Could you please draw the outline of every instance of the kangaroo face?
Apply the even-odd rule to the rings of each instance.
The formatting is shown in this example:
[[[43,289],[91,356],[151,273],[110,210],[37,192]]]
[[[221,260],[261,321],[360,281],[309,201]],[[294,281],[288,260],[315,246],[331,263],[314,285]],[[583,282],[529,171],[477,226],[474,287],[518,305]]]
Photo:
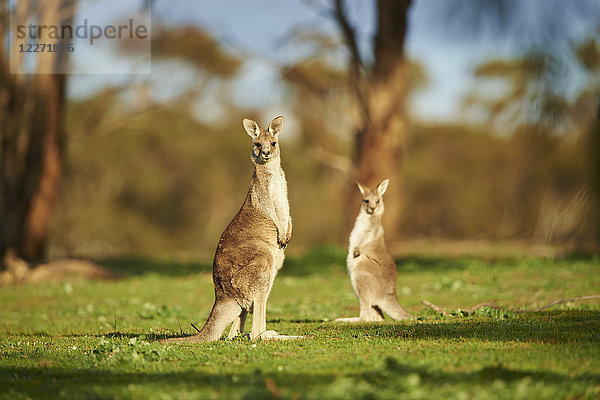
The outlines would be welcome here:
[[[270,134],[269,132],[261,130],[260,135],[253,140],[252,158],[256,164],[264,165],[270,161],[274,158],[279,156],[280,154],[278,139],[276,136]]]
[[[383,212],[384,207],[382,199],[375,191],[370,191],[367,196],[363,196],[363,202],[362,206],[367,214],[372,214],[378,211],[378,213]]]
[[[376,189],[371,190],[356,182],[359,189],[363,197],[362,207],[366,213],[370,215],[375,214],[380,215],[384,212],[383,195],[387,189],[389,183],[389,179],[386,179],[378,185]]]
[[[247,119],[243,119],[243,124],[246,131],[251,137],[253,140],[253,145],[251,154],[251,158],[254,163],[259,165],[263,165],[280,156],[279,140],[278,137],[284,125],[284,118],[280,115],[270,123],[267,130],[262,130],[255,121]]]

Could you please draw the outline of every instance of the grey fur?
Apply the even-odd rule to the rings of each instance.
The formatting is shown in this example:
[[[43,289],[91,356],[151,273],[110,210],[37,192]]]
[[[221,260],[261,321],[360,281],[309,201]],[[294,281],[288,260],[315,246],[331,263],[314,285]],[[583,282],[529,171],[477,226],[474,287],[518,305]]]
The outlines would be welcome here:
[[[399,305],[396,293],[397,271],[395,263],[385,244],[382,217],[384,211],[383,196],[390,180],[385,179],[373,191],[356,182],[363,197],[363,201],[353,229],[350,236],[347,260],[347,265],[354,291],[360,302],[360,317],[341,318],[335,321],[347,322],[382,321],[384,313],[396,320],[414,318]]]
[[[281,340],[292,339],[298,337],[279,335],[276,331],[266,331],[266,303],[276,275],[284,262],[284,250],[291,237],[292,227],[287,194],[287,184],[280,160],[280,153],[278,136],[284,124],[284,118],[281,116],[274,119],[267,130],[263,130],[252,120],[244,119],[243,124],[246,131],[252,138],[253,144],[251,159],[255,167],[246,198],[241,208],[220,237],[213,264],[213,276],[215,295],[215,303],[205,324],[199,333],[189,337],[170,339],[168,343],[217,341],[231,323],[228,339],[244,332],[246,317],[249,312],[254,314],[250,337],[253,341],[259,338]]]

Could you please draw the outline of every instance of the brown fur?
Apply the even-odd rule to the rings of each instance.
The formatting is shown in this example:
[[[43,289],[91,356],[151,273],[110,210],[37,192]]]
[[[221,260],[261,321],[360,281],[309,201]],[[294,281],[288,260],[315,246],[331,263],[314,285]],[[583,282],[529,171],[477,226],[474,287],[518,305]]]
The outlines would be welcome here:
[[[347,264],[352,284],[360,303],[360,317],[342,318],[335,320],[346,322],[373,321],[383,321],[384,313],[397,320],[412,318],[398,303],[396,292],[397,271],[395,263],[385,244],[382,217],[384,211],[383,196],[387,188],[389,180],[383,180],[374,191],[357,184],[363,196],[363,202],[350,237]]]
[[[273,331],[266,331],[266,302],[278,270],[283,266],[284,250],[291,237],[292,227],[287,196],[287,185],[280,161],[278,135],[283,126],[283,117],[277,117],[271,123],[268,130],[261,130],[254,121],[244,119],[244,127],[253,140],[252,159],[255,169],[246,198],[241,208],[220,237],[213,264],[213,276],[215,295],[215,303],[204,326],[197,335],[189,337],[170,339],[169,342],[205,342],[218,340],[228,325],[232,324],[228,337],[232,338],[244,331],[244,326],[248,312],[254,313],[251,336],[252,341],[258,338],[283,340],[295,337],[281,335]]]

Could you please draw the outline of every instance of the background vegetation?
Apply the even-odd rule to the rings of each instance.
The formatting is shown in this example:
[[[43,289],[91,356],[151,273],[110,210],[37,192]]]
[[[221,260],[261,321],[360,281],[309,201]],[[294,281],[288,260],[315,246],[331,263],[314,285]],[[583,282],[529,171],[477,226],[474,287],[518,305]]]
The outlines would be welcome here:
[[[597,109],[600,80],[600,47],[596,35],[595,2],[564,5],[521,19],[519,5],[506,1],[494,1],[474,7],[450,1],[433,16],[439,24],[426,30],[435,33],[447,24],[447,33],[435,45],[478,42],[473,36],[488,34],[488,56],[473,57],[471,87],[460,100],[462,111],[447,121],[415,112],[415,99],[435,83],[429,70],[440,67],[409,58],[406,49],[424,28],[411,25],[411,11],[419,4],[374,2],[375,30],[367,33],[356,14],[361,6],[352,2],[306,2],[315,19],[325,26],[314,30],[301,24],[282,30],[281,51],[295,56],[284,62],[275,54],[262,54],[234,39],[218,39],[201,24],[180,23],[161,15],[163,4],[156,2],[153,24],[153,74],[124,77],[77,96],[50,91],[63,106],[43,112],[23,106],[29,102],[47,102],[35,87],[41,81],[4,74],[4,93],[16,99],[3,115],[3,248],[15,247],[29,261],[70,256],[103,258],[110,255],[171,253],[210,256],[220,234],[243,200],[251,170],[241,119],[249,116],[264,124],[277,114],[286,114],[288,125],[282,139],[284,168],[288,176],[292,216],[296,222],[292,253],[323,243],[345,244],[359,202],[353,178],[373,185],[385,176],[391,177],[393,190],[387,195],[386,234],[389,242],[429,239],[493,241],[502,240],[552,244],[570,250],[595,251],[597,240]],[[278,78],[276,86],[263,89],[273,95],[239,93],[239,83],[257,63]],[[30,141],[24,131],[12,131],[30,119],[43,121],[54,113],[62,117],[55,135],[42,123],[31,126]],[[67,77],[46,87],[63,87],[67,94],[91,83],[87,77]],[[24,152],[22,143],[32,144],[47,134],[55,149],[45,148],[46,153],[59,155],[54,159],[33,147]],[[573,31],[557,22],[567,12],[589,30]],[[121,48],[111,55],[126,61],[135,49]],[[252,107],[240,97],[262,99]],[[275,105],[265,103],[265,97],[280,99]],[[4,1],[4,19],[8,18],[9,3]],[[46,194],[35,187],[53,188]],[[389,105],[384,98],[398,99]]]

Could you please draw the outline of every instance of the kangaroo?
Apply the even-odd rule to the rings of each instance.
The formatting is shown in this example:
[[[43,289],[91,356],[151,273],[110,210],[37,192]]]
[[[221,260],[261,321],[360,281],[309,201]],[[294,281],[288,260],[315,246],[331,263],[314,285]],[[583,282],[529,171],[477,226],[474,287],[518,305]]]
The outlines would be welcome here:
[[[382,196],[386,192],[390,179],[384,179],[375,190],[370,190],[356,182],[363,197],[362,204],[354,226],[350,235],[347,262],[347,266],[354,291],[360,301],[360,312],[359,317],[343,318],[336,319],[336,321],[348,322],[381,321],[384,313],[396,320],[408,319],[413,317],[399,305],[396,294],[397,271],[395,263],[386,246],[384,239],[384,232],[382,224],[382,218],[384,207]]]
[[[267,130],[262,130],[254,120],[243,119],[243,126],[252,139],[251,161],[254,165],[254,173],[251,179],[246,199],[241,208],[222,234],[216,250],[213,266],[213,278],[215,294],[215,302],[206,322],[198,334],[188,337],[168,339],[168,343],[189,342],[206,342],[219,340],[227,326],[232,324],[228,338],[232,338],[243,332],[248,311],[254,315],[250,337],[252,341],[259,338],[281,340],[299,338],[295,336],[279,335],[276,331],[266,331],[266,303],[278,270],[282,267],[284,259],[284,250],[291,238],[292,230],[292,221],[290,216],[285,175],[281,165],[279,141],[279,135],[284,125],[284,118],[280,116],[272,120]]]

